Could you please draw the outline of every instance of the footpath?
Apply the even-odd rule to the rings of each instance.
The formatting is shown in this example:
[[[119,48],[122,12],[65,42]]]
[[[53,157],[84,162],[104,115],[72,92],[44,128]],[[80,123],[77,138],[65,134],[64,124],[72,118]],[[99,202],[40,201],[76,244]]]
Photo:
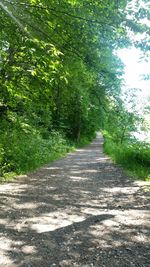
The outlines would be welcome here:
[[[135,182],[123,172],[121,168],[112,163],[110,159],[102,152],[103,142],[103,138],[99,135],[92,144],[84,148],[71,153],[62,159],[58,160],[43,167],[37,171],[25,176],[17,178],[14,182],[0,185],[0,267],[111,267],[150,267],[150,192],[145,182]]]

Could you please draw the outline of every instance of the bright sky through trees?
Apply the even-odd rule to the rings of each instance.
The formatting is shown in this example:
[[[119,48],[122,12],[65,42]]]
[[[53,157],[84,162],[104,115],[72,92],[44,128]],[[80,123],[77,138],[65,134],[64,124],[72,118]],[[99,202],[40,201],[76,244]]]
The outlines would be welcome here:
[[[123,77],[124,79],[124,84],[123,91],[124,93],[128,92],[130,88],[137,88],[136,92],[137,96],[137,99],[136,108],[138,112],[143,113],[145,106],[149,105],[150,93],[150,79],[144,80],[144,76],[150,75],[150,59],[141,59],[141,51],[133,47],[129,49],[122,49],[118,51],[118,54],[121,59],[125,65],[125,72]],[[135,133],[136,138],[138,138],[141,140],[150,140],[150,132],[142,132],[140,133]],[[146,120],[149,120],[149,116],[147,113],[146,118]]]
[[[118,54],[125,66],[123,78],[124,78],[124,85],[122,89],[125,93],[129,91],[129,89],[133,88],[138,89],[133,92],[135,93],[136,91],[137,97],[137,108],[141,111],[143,110],[145,105],[149,104],[147,99],[150,99],[150,79],[148,79],[149,76],[150,78],[150,55],[145,53],[139,49],[133,46],[131,47],[122,49],[118,51]],[[149,3],[146,1],[141,0],[137,2],[136,0],[131,0],[128,4],[126,8],[128,14],[127,17],[129,18],[134,19],[134,15],[133,17],[131,16],[129,10],[133,10],[139,14],[141,9],[144,8],[148,13],[149,7]],[[148,42],[149,37],[148,36],[147,31],[141,33],[128,30],[128,34],[129,38],[134,42],[145,41],[148,45],[149,40]],[[139,20],[140,25],[146,25],[149,29],[150,27],[150,21],[144,14]],[[145,78],[147,77],[147,79],[143,79]]]
[[[150,75],[150,60],[146,59],[140,59],[140,51],[137,49],[133,47],[134,48],[118,50],[120,51],[118,53],[119,56],[122,60],[125,65],[125,73],[123,79],[124,77],[125,83],[125,90],[131,88],[136,88],[141,90],[141,92],[140,93],[138,89],[137,91],[137,94],[145,100],[146,98],[147,100],[149,95],[150,97],[150,80],[144,80],[144,75]]]
[[[123,77],[124,79],[124,84],[123,91],[124,93],[128,92],[130,88],[135,88],[134,94],[136,91],[137,99],[136,108],[139,113],[143,113],[145,107],[149,105],[150,93],[150,79],[144,79],[144,76],[150,75],[150,59],[146,58],[147,59],[141,59],[141,55],[140,50],[137,49],[133,47],[134,48],[126,49],[122,49],[118,51],[118,54],[121,59],[125,65],[125,72]],[[150,133],[148,132],[142,132],[140,133],[136,133],[135,136],[141,140],[150,140]],[[147,121],[149,120],[149,116],[147,113],[146,117],[145,117]]]

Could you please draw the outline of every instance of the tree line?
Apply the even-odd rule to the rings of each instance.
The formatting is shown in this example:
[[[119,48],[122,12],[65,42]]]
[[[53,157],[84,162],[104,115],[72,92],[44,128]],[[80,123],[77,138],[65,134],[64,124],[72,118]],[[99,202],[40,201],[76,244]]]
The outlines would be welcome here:
[[[78,142],[85,139],[89,140],[93,138],[97,130],[101,129],[109,131],[115,140],[122,142],[128,134],[128,124],[132,125],[135,118],[134,114],[128,114],[120,97],[123,71],[123,65],[121,61],[116,55],[115,51],[119,48],[128,47],[132,42],[128,36],[129,31],[134,32],[142,32],[147,31],[146,25],[139,24],[139,18],[149,15],[146,7],[135,11],[130,5],[131,1],[123,0],[105,0],[99,1],[85,0],[81,1],[77,0],[33,0],[15,1],[3,0],[0,4],[0,27],[1,31],[0,40],[0,81],[1,85],[0,96],[0,118],[1,122],[0,135],[0,148],[1,154],[0,159],[1,173],[26,169],[34,168],[33,159],[40,164],[49,160],[49,156],[55,145],[59,143],[56,150],[60,149],[62,143],[69,142]],[[147,50],[147,43],[143,41],[135,44],[143,49]]]

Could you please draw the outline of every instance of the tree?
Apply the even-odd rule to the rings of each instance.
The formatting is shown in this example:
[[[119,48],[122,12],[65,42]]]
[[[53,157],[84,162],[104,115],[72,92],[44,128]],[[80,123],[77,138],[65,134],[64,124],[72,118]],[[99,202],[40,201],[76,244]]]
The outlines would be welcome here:
[[[18,132],[27,125],[32,129],[38,130],[43,138],[48,138],[53,130],[63,132],[68,137],[77,141],[84,136],[92,136],[97,129],[108,127],[108,120],[111,126],[112,121],[109,118],[108,114],[120,123],[113,108],[118,105],[115,99],[120,97],[121,84],[122,80],[121,75],[123,71],[123,65],[116,56],[114,51],[119,47],[123,47],[129,45],[128,31],[134,29],[137,22],[134,17],[134,27],[131,20],[128,19],[124,11],[128,2],[124,0],[118,1],[115,0],[111,1],[69,0],[58,1],[50,0],[25,0],[23,3],[18,0],[11,1],[7,0],[0,1],[1,14],[0,15],[0,26],[1,30],[0,43],[1,48],[0,59],[1,85],[0,100],[1,120],[5,129],[9,129],[8,132],[15,128]],[[120,114],[126,114],[121,104],[119,106]],[[141,32],[141,27],[138,25],[136,30]],[[6,140],[10,137],[6,136]]]

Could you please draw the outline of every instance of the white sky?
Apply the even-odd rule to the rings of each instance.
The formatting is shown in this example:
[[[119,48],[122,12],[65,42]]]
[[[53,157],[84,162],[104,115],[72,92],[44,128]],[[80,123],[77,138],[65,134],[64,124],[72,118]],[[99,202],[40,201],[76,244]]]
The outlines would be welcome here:
[[[147,57],[146,62],[143,58],[141,61],[140,56],[140,50],[133,47],[134,48],[126,49],[122,49],[118,51],[118,54],[121,59],[125,65],[125,73],[123,77],[125,81],[125,91],[129,89],[130,88],[136,88],[141,89],[141,92],[140,93],[138,89],[137,92],[138,98],[140,98],[141,102],[147,102],[148,98],[149,95],[150,97],[150,80],[144,80],[142,76],[142,75],[149,74],[150,76],[150,58],[148,59]]]
[[[119,56],[125,65],[125,73],[123,77],[125,81],[125,87],[121,90],[125,91],[131,88],[136,88],[141,89],[141,93],[137,89],[137,94],[142,106],[142,102],[144,102],[148,99],[148,95],[150,98],[150,80],[144,80],[142,76],[145,75],[150,75],[150,54],[146,57],[146,61],[141,59],[141,54],[140,49],[138,49],[134,47],[131,48],[118,50],[118,54]],[[128,11],[133,11],[138,13],[141,8],[143,8],[147,10],[148,13],[150,6],[150,2],[141,0],[133,0],[128,3],[127,8]],[[146,32],[140,33],[138,34],[131,31],[128,32],[129,38],[130,38],[134,41],[138,41],[147,40],[148,43],[149,38]],[[150,30],[150,21],[147,17],[139,19],[139,23],[147,25]],[[133,18],[134,20],[134,16],[132,13],[128,12],[128,18],[131,19]]]
[[[122,89],[122,90],[125,94],[131,88],[137,88],[136,93],[137,93],[137,97],[136,110],[139,114],[143,114],[144,108],[145,106],[150,105],[149,101],[148,103],[148,97],[150,100],[150,80],[144,80],[143,75],[150,75],[150,53],[147,57],[146,60],[142,60],[140,50],[134,47],[131,48],[119,50],[117,54],[121,59],[123,62],[125,66],[125,73],[123,77],[125,83]],[[142,0],[136,1],[138,0],[131,0],[127,8],[128,9],[137,12],[143,7],[149,11],[150,6],[150,2],[146,2]],[[148,43],[149,38],[146,32],[137,34],[133,34],[135,33],[129,31],[129,36],[132,40],[137,41],[147,40]],[[147,129],[147,131],[138,133],[135,133],[135,136],[140,140],[145,140],[149,142],[150,142],[150,133]],[[142,18],[139,22],[146,25],[150,28],[150,21],[146,18]],[[149,117],[150,117],[148,114],[144,116],[147,122],[149,122],[150,121]],[[129,110],[131,108],[128,102],[127,106]],[[129,15],[129,19],[132,19],[132,16]],[[141,91],[137,90],[140,89]]]
[[[137,49],[133,47],[134,48],[126,49],[122,49],[118,51],[118,55],[121,59],[125,65],[125,73],[123,77],[125,81],[125,85],[123,89],[124,93],[130,89],[131,88],[137,88],[137,100],[136,107],[137,112],[141,114],[143,113],[143,110],[146,105],[150,105],[150,102],[148,102],[148,96],[150,99],[150,80],[143,80],[143,79],[142,75],[146,74],[150,74],[150,56],[146,61],[144,60],[140,61],[140,50]],[[139,133],[135,133],[136,138],[140,140],[145,140],[150,143],[150,132],[148,131],[149,132]],[[149,121],[149,115],[145,115],[146,120]],[[139,89],[141,89],[141,91],[138,90]],[[128,108],[130,109],[130,105]]]

